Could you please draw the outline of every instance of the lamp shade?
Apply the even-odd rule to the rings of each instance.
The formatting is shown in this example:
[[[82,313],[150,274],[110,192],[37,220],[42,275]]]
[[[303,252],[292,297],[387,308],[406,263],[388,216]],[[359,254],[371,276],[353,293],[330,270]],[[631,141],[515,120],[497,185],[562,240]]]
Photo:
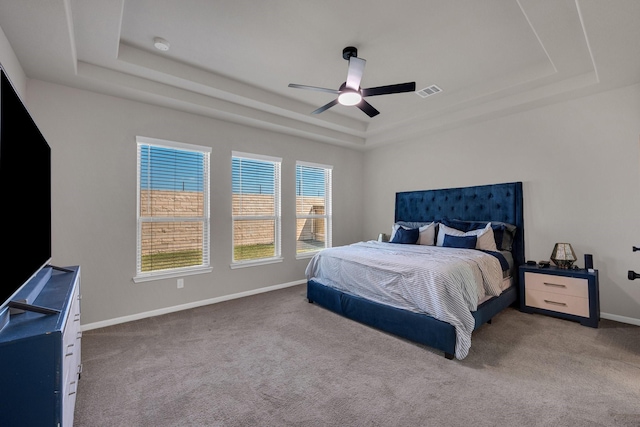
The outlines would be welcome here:
[[[567,243],[556,243],[550,258],[558,267],[563,268],[570,268],[577,258],[571,244]]]

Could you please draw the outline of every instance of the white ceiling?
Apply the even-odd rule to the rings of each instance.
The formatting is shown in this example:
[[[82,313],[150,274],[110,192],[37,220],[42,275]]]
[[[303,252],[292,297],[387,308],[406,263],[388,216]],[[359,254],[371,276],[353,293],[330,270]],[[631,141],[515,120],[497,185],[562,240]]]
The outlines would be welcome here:
[[[28,77],[114,95],[330,143],[364,149],[446,129],[584,95],[640,82],[640,0],[200,0],[0,0],[0,25]],[[356,46],[359,57],[367,60],[361,84],[363,88],[415,81],[417,90],[436,84],[442,92],[424,99],[413,92],[366,98],[381,114],[371,119],[355,107],[336,106],[316,116],[309,113],[335,98],[333,94],[290,88],[289,83],[337,89],[346,79],[348,63],[341,56],[345,46]],[[153,37],[162,37],[171,44],[166,53],[153,48]]]

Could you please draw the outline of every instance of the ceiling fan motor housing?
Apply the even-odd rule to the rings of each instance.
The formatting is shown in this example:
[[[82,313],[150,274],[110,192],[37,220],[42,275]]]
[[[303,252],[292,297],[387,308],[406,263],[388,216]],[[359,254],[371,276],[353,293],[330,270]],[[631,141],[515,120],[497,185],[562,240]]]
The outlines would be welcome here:
[[[315,110],[310,114],[319,114],[336,105],[341,104],[347,106],[355,106],[361,110],[370,117],[378,116],[379,112],[373,106],[363,99],[365,97],[415,91],[415,82],[396,84],[362,89],[360,84],[366,61],[366,60],[357,57],[357,49],[351,45],[343,49],[343,58],[349,62],[347,76],[347,80],[342,84],[338,90],[312,86],[307,86],[289,83],[289,87],[313,90],[330,93],[339,95],[338,97],[321,107]]]

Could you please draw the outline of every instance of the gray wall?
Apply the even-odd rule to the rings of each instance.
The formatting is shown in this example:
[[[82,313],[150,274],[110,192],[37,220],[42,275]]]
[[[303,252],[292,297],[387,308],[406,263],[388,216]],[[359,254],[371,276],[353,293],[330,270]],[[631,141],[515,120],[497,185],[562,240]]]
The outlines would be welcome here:
[[[52,147],[53,188],[52,193],[53,263],[57,265],[80,264],[82,269],[83,325],[133,316],[161,309],[303,280],[307,260],[295,260],[295,160],[311,161],[333,166],[334,245],[342,245],[358,241],[362,234],[363,152],[356,151],[228,123],[204,117],[35,80],[28,80],[27,91],[28,104],[36,122]],[[136,135],[158,138],[212,147],[211,162],[211,256],[213,273],[185,277],[184,289],[177,289],[176,278],[134,284],[136,248]],[[282,263],[230,270],[232,250],[231,189],[231,150],[282,157]]]
[[[526,256],[530,259],[548,259],[555,242],[568,240],[579,254],[581,266],[583,253],[592,253],[600,275],[602,316],[640,325],[640,282],[626,280],[627,269],[640,270],[640,256],[631,252],[631,246],[640,244],[640,229],[637,218],[640,211],[639,148],[640,122],[640,85],[636,85],[472,125],[442,133],[417,137],[404,143],[362,153],[79,90],[28,79],[0,29],[0,60],[23,96],[26,89],[27,104],[53,148],[53,260],[58,265],[82,264],[83,323],[106,322],[275,285],[295,282],[304,278],[305,260],[295,260],[293,195],[295,159],[334,165],[334,246],[372,238],[392,228],[394,192],[523,180],[525,193]],[[134,284],[131,279],[135,272],[135,136],[139,135],[212,146],[212,274],[185,277],[185,289],[178,290],[174,279]],[[232,149],[283,157],[283,200],[283,263],[231,271],[230,156]]]
[[[11,75],[11,80],[14,86],[23,99],[24,99],[26,91],[26,86],[27,78],[21,66],[1,27],[0,30],[0,63],[10,77]]]
[[[583,254],[593,253],[595,266],[599,271],[601,307],[604,317],[640,324],[640,281],[628,281],[627,270],[640,270],[640,255],[632,253],[632,246],[640,244],[640,156],[639,147],[640,125],[640,84],[595,95],[515,114],[438,134],[416,138],[403,144],[380,148],[366,153],[365,166],[365,210],[370,214],[365,217],[365,237],[372,237],[381,232],[389,232],[394,218],[393,207],[395,192],[519,181],[523,181],[525,201],[526,255],[528,259],[538,260],[549,259],[555,242],[570,242],[578,255],[580,267],[584,265]]]

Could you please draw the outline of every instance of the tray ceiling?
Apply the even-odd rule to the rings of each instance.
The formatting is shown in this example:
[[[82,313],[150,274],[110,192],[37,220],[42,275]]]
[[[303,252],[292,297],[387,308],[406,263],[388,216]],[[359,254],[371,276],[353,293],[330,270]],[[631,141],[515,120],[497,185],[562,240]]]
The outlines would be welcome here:
[[[417,0],[332,0],[312,1],[282,0],[111,0],[0,0],[0,25],[28,77],[95,91],[330,143],[364,149],[432,133],[640,81],[640,2],[633,0],[460,0],[453,1]],[[342,48],[355,45],[359,57],[366,59],[362,88],[415,81],[417,91],[435,84],[443,91],[427,98],[407,93],[366,98],[381,114],[370,119],[357,108],[338,105],[316,116],[309,113],[335,98],[333,94],[288,88],[289,82],[336,89],[345,81],[348,63],[342,57]],[[168,40],[170,49],[163,52],[152,46],[155,36]]]

